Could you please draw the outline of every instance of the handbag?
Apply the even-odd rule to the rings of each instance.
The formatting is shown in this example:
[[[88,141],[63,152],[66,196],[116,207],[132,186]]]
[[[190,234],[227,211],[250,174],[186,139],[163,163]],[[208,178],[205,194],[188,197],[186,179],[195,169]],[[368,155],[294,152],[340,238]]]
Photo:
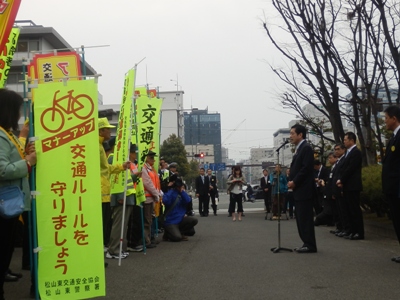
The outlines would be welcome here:
[[[19,187],[14,185],[15,186],[6,186],[0,188],[0,215],[2,218],[9,219],[18,216],[23,213],[24,209],[24,194]]]

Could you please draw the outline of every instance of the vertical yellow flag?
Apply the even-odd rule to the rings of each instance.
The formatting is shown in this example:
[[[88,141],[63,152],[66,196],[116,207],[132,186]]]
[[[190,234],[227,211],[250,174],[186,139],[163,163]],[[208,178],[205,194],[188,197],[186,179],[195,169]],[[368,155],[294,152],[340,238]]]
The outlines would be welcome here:
[[[117,130],[117,134],[113,159],[113,164],[117,163],[121,164],[128,159],[128,153],[130,146],[131,141],[130,136],[133,133],[130,130],[134,123],[133,116],[133,100],[135,80],[135,70],[131,68],[125,76],[123,96],[120,109],[119,120]],[[126,172],[122,172],[118,174],[112,174],[110,179],[111,185],[111,192],[112,194],[124,192],[125,188],[126,178]]]
[[[105,295],[104,259],[102,233],[100,172],[97,115],[97,84],[92,80],[71,81],[66,84],[58,83],[39,84],[35,92],[36,99],[34,107],[35,121],[35,134],[38,138],[36,145],[38,159],[36,176],[37,202],[37,222],[39,257],[38,281],[41,299],[85,299]]]
[[[158,98],[150,98],[145,94],[141,93],[139,98],[136,101],[136,117],[138,124],[137,137],[139,148],[138,158],[139,166],[143,166],[146,156],[149,151],[153,151],[159,154],[159,129],[160,115],[162,100]],[[154,166],[157,168],[158,164]]]
[[[3,51],[0,52],[0,88],[4,87],[7,80],[9,71],[11,67],[11,65],[15,51],[16,51],[17,43],[20,31],[20,29],[18,28],[13,28],[5,45]]]

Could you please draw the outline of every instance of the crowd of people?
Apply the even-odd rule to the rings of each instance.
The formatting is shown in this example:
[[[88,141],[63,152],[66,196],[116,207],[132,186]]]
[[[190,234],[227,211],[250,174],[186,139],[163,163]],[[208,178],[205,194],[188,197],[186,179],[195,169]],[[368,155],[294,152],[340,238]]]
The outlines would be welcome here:
[[[100,171],[104,250],[106,259],[126,259],[130,252],[137,252],[156,247],[159,242],[157,233],[163,233],[162,240],[175,242],[186,241],[195,233],[194,228],[199,221],[194,216],[191,196],[187,193],[185,184],[178,172],[178,165],[173,162],[168,164],[161,156],[159,166],[155,165],[157,152],[148,151],[142,170],[138,169],[136,157],[137,148],[135,144],[130,145],[129,160],[121,164],[114,163],[112,158],[116,139],[111,137],[111,130],[114,126],[110,125],[107,118],[98,118],[99,135]],[[266,218],[272,211],[272,220],[280,219],[281,213],[288,210],[290,218],[295,218],[300,238],[304,244],[294,249],[298,253],[316,253],[317,249],[314,226],[323,225],[333,225],[337,227],[330,232],[338,237],[350,240],[361,240],[365,238],[362,212],[360,206],[362,155],[356,144],[356,135],[352,132],[345,133],[343,143],[335,144],[334,151],[328,155],[330,170],[314,159],[314,151],[306,140],[306,127],[296,124],[290,128],[290,142],[296,146],[291,166],[283,173],[281,165],[277,164],[271,175],[266,168],[260,180],[260,185],[264,193],[264,202],[266,209]],[[29,174],[36,163],[36,151],[33,143],[25,143],[29,128],[25,125],[19,138],[12,133],[17,130],[23,99],[15,92],[0,88],[0,188],[9,185],[19,186],[25,192],[25,210],[30,211]],[[397,236],[400,242],[400,107],[390,106],[385,111],[385,121],[387,129],[393,131],[393,135],[388,144],[382,170],[383,191],[390,205],[391,214]],[[16,281],[21,274],[13,273],[9,268],[14,248],[14,244],[19,216],[9,219],[0,216],[0,300],[4,300],[4,281]],[[210,212],[210,201],[213,214],[217,217],[218,205],[218,191],[217,180],[210,169],[200,168],[199,175],[195,181],[195,193],[199,203],[199,217],[208,217]],[[244,214],[242,202],[243,188],[247,183],[239,166],[234,166],[227,180],[227,191],[229,195],[229,204],[228,215],[234,221],[241,221]],[[126,183],[126,193],[111,193],[110,175],[128,171],[129,177]],[[145,194],[145,201],[140,204],[136,198],[136,188],[138,180],[142,180]],[[25,254],[22,263],[24,269],[30,267]],[[122,225],[125,230],[121,252],[120,247]],[[393,261],[400,263],[400,257],[393,257]],[[23,251],[29,251],[29,247],[25,247]],[[25,237],[30,233],[25,230]]]

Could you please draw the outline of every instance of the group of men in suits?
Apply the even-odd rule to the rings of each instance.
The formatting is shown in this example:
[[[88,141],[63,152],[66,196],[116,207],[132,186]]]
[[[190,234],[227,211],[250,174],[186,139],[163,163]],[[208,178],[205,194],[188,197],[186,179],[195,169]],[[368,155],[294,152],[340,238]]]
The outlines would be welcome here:
[[[345,134],[343,145],[340,143],[335,145],[334,152],[329,154],[328,159],[332,165],[326,189],[326,195],[327,199],[331,205],[331,212],[336,225],[336,229],[330,231],[331,233],[349,240],[364,240],[364,229],[363,218],[360,203],[360,194],[362,190],[362,181],[361,177],[362,161],[362,156],[361,152],[356,146],[356,134],[349,132]]]
[[[344,143],[335,145],[335,156],[337,160],[332,167],[331,171],[327,180],[327,188],[330,189],[331,197],[335,202],[339,216],[338,228],[334,232],[337,236],[352,240],[360,240],[364,239],[364,228],[362,212],[360,206],[360,193],[362,189],[361,171],[362,163],[362,156],[360,151],[356,146],[356,135],[352,132],[346,132],[344,139]],[[310,253],[317,252],[314,225],[314,209],[318,207],[319,202],[315,195],[315,189],[320,186],[325,185],[325,181],[320,178],[320,174],[315,177],[314,171],[323,172],[319,162],[314,163],[313,151],[310,145],[306,141],[306,129],[303,125],[295,124],[290,131],[290,142],[296,146],[294,155],[290,169],[288,187],[293,190],[293,196],[295,200],[296,214],[296,219],[299,235],[303,242],[302,246],[294,249],[299,253]],[[315,164],[315,170],[312,169]]]
[[[211,198],[211,206],[213,210],[214,216],[217,216],[217,207],[216,198],[218,197],[218,193],[216,176],[212,175],[212,170],[210,169],[207,170],[207,174],[205,174],[205,169],[200,167],[200,175],[196,178],[195,182],[196,196],[199,200],[199,213],[201,217],[208,217],[209,213],[209,204]]]

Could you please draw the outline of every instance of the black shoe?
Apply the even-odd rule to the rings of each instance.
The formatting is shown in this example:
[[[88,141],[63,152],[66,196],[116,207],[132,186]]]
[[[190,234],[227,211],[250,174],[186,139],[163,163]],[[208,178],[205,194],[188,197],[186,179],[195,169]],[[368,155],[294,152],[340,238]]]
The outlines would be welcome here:
[[[232,214],[228,214],[227,218],[228,217],[232,217]]]
[[[156,246],[157,245],[153,244],[149,243],[151,244],[146,244],[146,248],[150,248],[148,249],[152,248],[155,248]]]
[[[217,216],[217,214],[218,213],[214,212],[214,216]]]
[[[19,273],[15,273],[10,270],[8,270],[8,274],[9,274],[18,278],[19,279],[23,277],[23,274]]]
[[[395,262],[397,262],[397,260],[400,260],[400,256],[396,256],[398,257],[392,257],[391,260]]]
[[[351,239],[352,238],[354,234],[349,234],[347,235],[346,235],[341,236],[345,239]]]
[[[359,235],[361,234],[356,233],[356,234],[351,235],[349,239],[352,240],[364,240],[364,236]]]
[[[316,253],[317,251],[308,247],[300,247],[302,248],[297,248],[297,250],[294,250],[298,253]]]
[[[10,275],[12,274],[7,273],[4,278],[4,282],[14,282],[18,281],[18,277],[16,276]]]
[[[340,232],[342,232],[338,229],[334,230],[332,230],[328,231],[332,234],[335,234]]]
[[[156,245],[160,243],[160,241],[153,239],[152,241],[151,239],[151,244],[152,244]]]

